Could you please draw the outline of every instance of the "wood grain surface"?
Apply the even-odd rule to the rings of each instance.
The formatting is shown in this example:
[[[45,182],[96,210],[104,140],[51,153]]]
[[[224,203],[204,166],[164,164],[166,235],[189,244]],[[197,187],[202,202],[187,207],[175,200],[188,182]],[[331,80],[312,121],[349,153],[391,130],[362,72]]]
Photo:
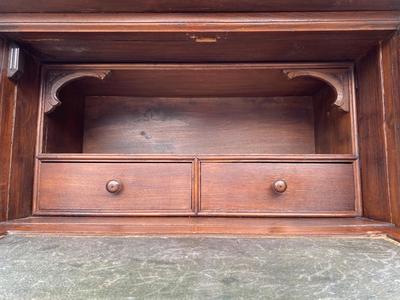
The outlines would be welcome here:
[[[12,1],[4,1],[0,3],[0,11],[9,13],[26,12],[30,13],[57,12],[65,13],[68,12],[80,13],[111,12],[176,12],[222,12],[220,11],[232,12],[241,11],[246,12],[269,11],[345,11],[353,10],[355,11],[384,10],[400,10],[400,4],[395,0],[366,1],[364,0],[338,0],[334,1],[316,0],[299,1],[297,0],[271,0],[267,1],[257,0],[194,0],[190,1],[170,0],[162,0],[148,1],[144,0],[132,1],[121,0],[107,1],[98,1],[94,0],[80,1],[54,1],[40,0],[33,3],[27,0],[16,0]]]
[[[234,214],[265,215],[320,215],[355,215],[355,194],[353,169],[351,164],[294,164],[274,163],[270,164],[256,163],[201,163],[201,185],[200,212],[208,215],[229,213]],[[284,180],[287,184],[287,190],[283,193],[276,193],[272,188],[272,184],[277,180]]]
[[[82,163],[41,163],[38,192],[35,204],[34,214],[61,214],[74,215],[95,214],[129,215],[141,213],[188,215],[192,214],[192,165],[187,163]],[[116,194],[109,193],[106,189],[106,183],[117,178],[122,184],[122,191]]]
[[[91,235],[182,235],[203,234],[212,235],[216,234],[221,235],[231,234],[236,235],[261,235],[267,237],[273,235],[283,236],[304,235],[348,235],[352,236],[363,235],[373,236],[378,235],[386,235],[388,231],[394,229],[392,224],[364,218],[252,218],[200,217],[195,218],[181,217],[104,217],[31,217],[0,224],[0,230],[12,233],[16,232]]]
[[[114,153],[195,155],[210,154],[220,155],[229,154],[300,154],[315,153],[312,98],[308,97],[262,98],[132,98],[110,97],[87,97],[86,102],[83,153]]]
[[[34,171],[34,156],[36,144],[36,134],[38,114],[40,79],[39,64],[34,58],[26,53],[24,53],[25,58],[24,73],[17,83],[7,79],[8,49],[9,45],[8,41],[0,39],[0,221],[10,219],[25,217],[31,215]]]

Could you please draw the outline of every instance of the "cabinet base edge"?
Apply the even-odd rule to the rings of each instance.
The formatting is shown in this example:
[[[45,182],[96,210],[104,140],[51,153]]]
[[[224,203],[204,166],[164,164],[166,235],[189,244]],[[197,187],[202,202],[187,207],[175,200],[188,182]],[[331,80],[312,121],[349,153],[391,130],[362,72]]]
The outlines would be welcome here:
[[[209,235],[263,235],[270,236],[311,235],[386,235],[396,237],[400,240],[400,230],[392,224],[359,217],[351,218],[234,218],[222,217],[218,218],[206,217],[198,217],[194,218],[186,217],[30,217],[1,223],[0,224],[0,233],[31,233],[38,234],[42,233],[84,235]]]

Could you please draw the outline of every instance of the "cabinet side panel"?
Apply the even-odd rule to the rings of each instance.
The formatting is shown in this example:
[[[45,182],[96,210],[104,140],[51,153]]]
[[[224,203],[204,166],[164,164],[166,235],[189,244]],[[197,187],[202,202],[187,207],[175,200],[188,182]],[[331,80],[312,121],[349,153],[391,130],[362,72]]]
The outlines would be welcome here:
[[[0,39],[0,67],[1,71],[0,98],[0,143],[1,147],[0,156],[0,221],[8,220],[27,216],[31,215],[35,145],[37,116],[39,93],[39,65],[35,60],[27,55],[25,57],[24,73],[17,83],[12,81],[7,78],[8,46],[6,41]]]
[[[46,138],[44,142],[44,151],[48,153],[82,153],[83,123],[84,119],[83,115],[84,103],[84,98],[80,92],[76,88],[73,83],[72,83],[62,89],[59,96],[62,102],[62,104],[49,114],[43,116],[44,120],[44,125],[46,132]]]
[[[381,65],[385,102],[385,128],[387,147],[388,173],[389,177],[389,187],[392,222],[399,226],[400,226],[400,158],[399,154],[400,148],[400,89],[399,85],[400,73],[400,36],[395,34],[395,36],[381,45]]]
[[[331,99],[335,96],[331,88],[324,88],[314,96],[314,107],[315,129],[315,137],[316,153],[325,153],[346,154],[353,153],[352,140],[352,126],[351,113],[344,112],[334,108]]]
[[[24,73],[18,82],[15,94],[15,103],[14,130],[13,135],[10,180],[8,219],[15,219],[25,217],[30,215],[32,211],[33,185],[34,171],[34,163],[36,139],[39,93],[39,64],[32,57],[25,55]]]
[[[8,80],[7,75],[8,47],[7,42],[0,38],[0,221],[7,220],[8,207],[9,199],[10,179],[11,166],[10,163],[12,156],[12,141],[14,121],[15,101],[15,86],[12,82]]]
[[[384,107],[384,95],[381,76],[379,47],[371,51],[362,59],[357,63],[357,77],[359,86],[358,91],[357,100],[359,128],[359,138],[361,170],[361,178],[364,216],[385,221],[391,221],[389,196],[388,189],[388,181],[386,147],[384,123],[385,116]]]

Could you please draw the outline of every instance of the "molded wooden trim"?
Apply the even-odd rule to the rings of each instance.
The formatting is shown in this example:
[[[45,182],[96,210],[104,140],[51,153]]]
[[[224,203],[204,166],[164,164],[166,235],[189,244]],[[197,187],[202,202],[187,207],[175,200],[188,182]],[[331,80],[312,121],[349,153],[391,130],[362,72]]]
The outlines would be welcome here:
[[[157,0],[153,1],[143,0],[128,1],[124,0],[102,1],[95,0],[75,1],[66,0],[48,1],[15,0],[13,1],[0,1],[0,11],[7,13],[16,13],[20,12],[35,13],[108,13],[112,12],[117,13],[140,12],[166,12],[170,13],[179,12],[232,12],[279,11],[368,11],[380,10],[383,11],[400,9],[400,3],[396,0],[368,0],[337,0],[333,1],[319,0],[306,1],[292,0],[226,0],[193,0],[189,1],[173,0]]]
[[[181,14],[177,13],[171,14],[164,13],[102,14],[17,14],[0,14],[0,32],[186,32],[258,32],[289,31],[293,32],[312,31],[353,31],[362,30],[366,31],[383,30],[395,31],[400,23],[400,12],[394,11],[360,12],[356,14],[352,12],[310,12],[306,14],[297,12],[273,13],[223,13]]]
[[[177,155],[154,155],[120,154],[77,154],[61,153],[57,154],[53,153],[37,154],[37,159],[44,162],[84,162],[88,161],[97,162],[122,161],[130,162],[141,161],[146,161],[150,162],[154,161],[163,162],[191,162],[197,159],[201,161],[224,162],[279,162],[314,162],[329,163],[333,162],[342,163],[350,163],[356,161],[358,157],[352,154],[315,154],[293,155],[289,154],[279,155],[267,155],[263,154],[257,155]]]
[[[46,72],[63,72],[68,73],[86,71],[134,70],[193,70],[199,70],[240,69],[252,69],[291,70],[313,70],[323,72],[330,70],[340,72],[344,72],[352,68],[353,64],[348,62],[322,62],[300,63],[293,62],[283,63],[278,63],[274,62],[270,63],[260,63],[256,62],[244,63],[229,63],[225,62],[221,63],[188,63],[183,63],[97,63],[89,64],[85,63],[65,64],[45,64],[44,67]]]

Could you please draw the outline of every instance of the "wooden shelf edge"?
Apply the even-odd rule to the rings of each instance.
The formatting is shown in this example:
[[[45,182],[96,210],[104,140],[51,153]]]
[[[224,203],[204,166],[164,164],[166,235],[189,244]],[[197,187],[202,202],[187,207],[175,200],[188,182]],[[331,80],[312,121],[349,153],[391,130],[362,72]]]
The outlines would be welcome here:
[[[265,236],[334,235],[383,235],[400,236],[395,227],[391,224],[358,217],[354,218],[232,218],[224,217],[218,218],[200,217],[75,217],[31,217],[0,223],[0,232],[17,233],[56,234],[89,235],[228,235]]]
[[[203,161],[226,162],[264,161],[267,162],[351,162],[358,159],[358,155],[348,154],[319,154],[289,155],[268,155],[264,154],[246,155],[158,155],[112,154],[76,154],[62,153],[58,154],[51,153],[47,154],[40,154],[36,157],[41,161],[50,162],[72,162],[91,161],[95,162],[120,161],[171,161],[190,162],[196,159]]]

